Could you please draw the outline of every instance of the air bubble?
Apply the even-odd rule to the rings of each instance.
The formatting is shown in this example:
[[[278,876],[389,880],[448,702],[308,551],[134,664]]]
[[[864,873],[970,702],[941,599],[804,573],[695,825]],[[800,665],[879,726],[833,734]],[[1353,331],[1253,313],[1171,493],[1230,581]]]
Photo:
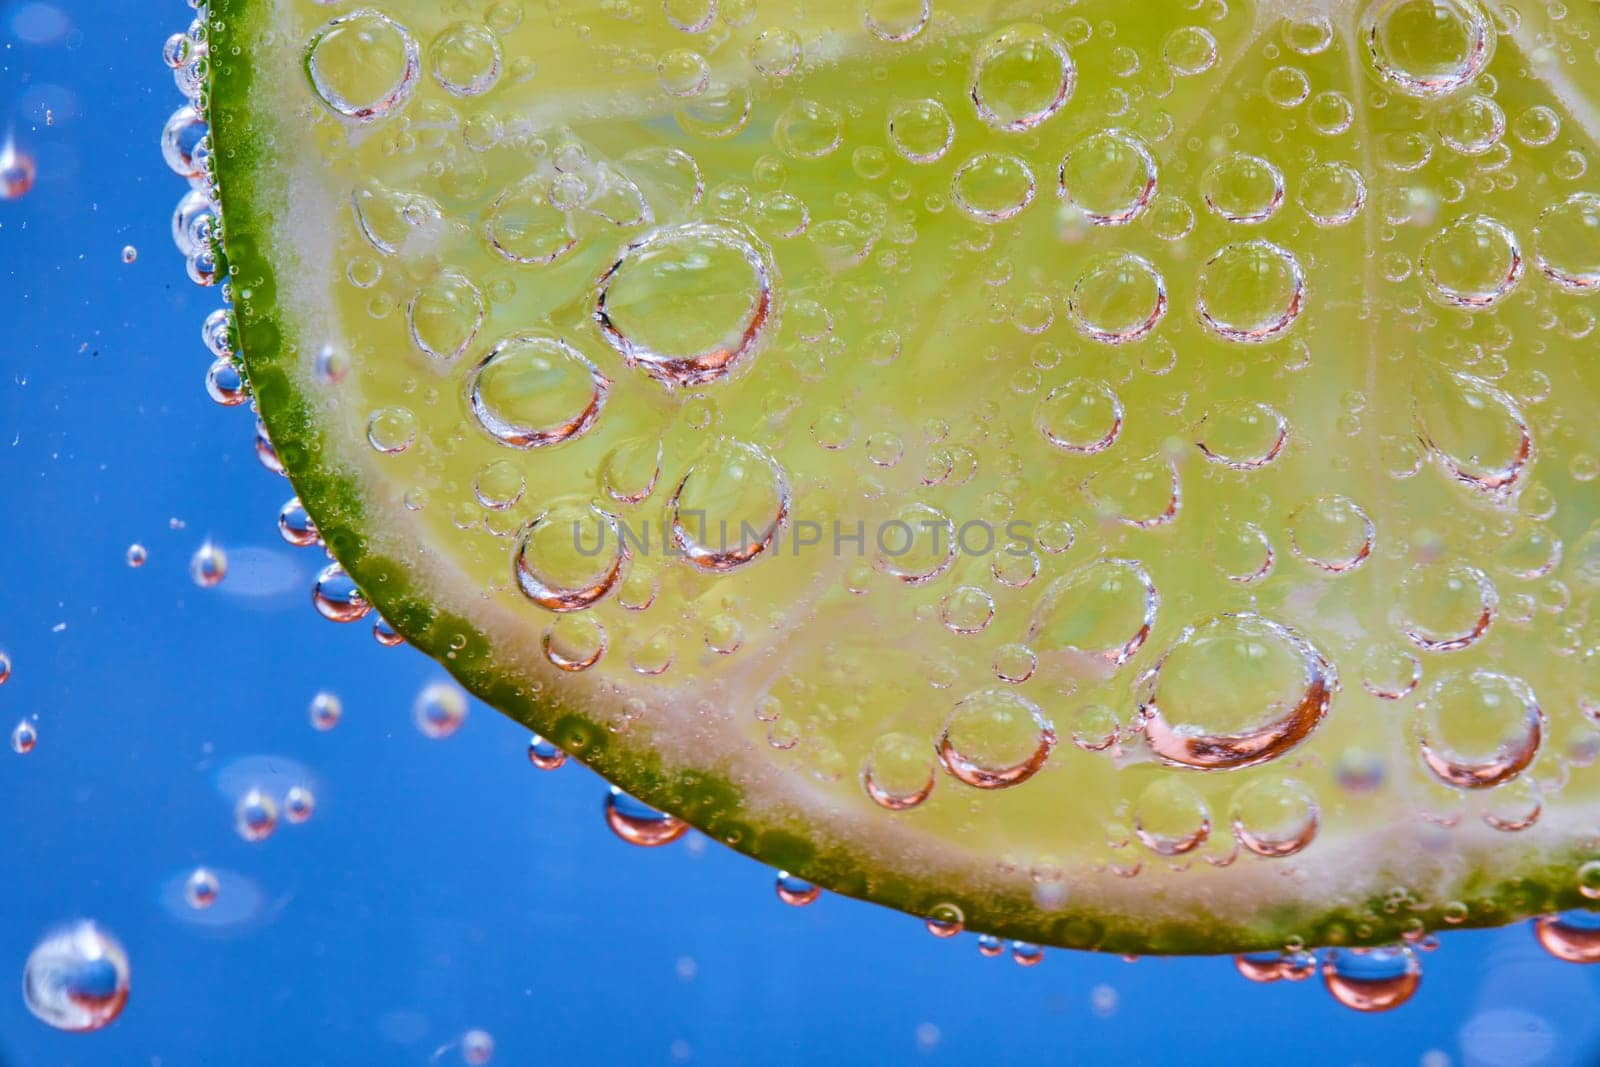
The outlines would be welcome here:
[[[1365,203],[1367,195],[1366,184],[1359,171],[1345,163],[1332,161],[1318,164],[1308,169],[1302,177],[1298,198],[1298,203],[1315,224],[1325,227],[1339,226],[1350,222],[1358,215]]]
[[[1364,509],[1347,497],[1337,494],[1324,494],[1307,501],[1293,510],[1288,517],[1287,528],[1292,549],[1296,555],[1314,567],[1332,574],[1343,574],[1360,566],[1371,554],[1376,538],[1376,527]]]
[[[1228,222],[1250,224],[1263,222],[1272,217],[1281,205],[1285,194],[1284,178],[1281,170],[1267,159],[1242,153],[1234,153],[1220,159],[1208,169],[1201,182],[1202,197],[1212,212]]]
[[[1421,965],[1410,946],[1398,945],[1378,948],[1348,948],[1330,949],[1322,964],[1322,973],[1325,986],[1338,1003],[1358,1011],[1367,1012],[1388,1011],[1408,1001],[1420,985]]]
[[[1121,225],[1132,221],[1143,213],[1156,195],[1158,175],[1156,162],[1149,149],[1134,134],[1118,129],[1108,129],[1090,135],[1068,151],[1059,168],[1059,195],[1084,213],[1085,217],[1094,225]]]
[[[997,223],[1013,218],[1032,203],[1037,188],[1031,170],[1020,158],[1004,153],[982,153],[965,162],[955,173],[952,186],[952,195],[957,205],[974,218],[986,223]]]
[[[724,572],[748,565],[768,551],[787,519],[791,501],[788,480],[783,467],[760,447],[724,438],[696,459],[682,478],[669,501],[669,516],[673,546],[694,566],[705,571]]]
[[[81,921],[50,933],[32,949],[24,966],[22,980],[24,1004],[37,1019],[58,1030],[81,1033],[98,1030],[114,1022],[126,1006],[130,990],[130,967],[125,949],[115,937],[91,921]]]
[[[1076,82],[1076,66],[1064,40],[1051,31],[1034,24],[1017,24],[995,33],[979,46],[974,60],[970,95],[980,120],[998,130],[1013,132],[1034,128],[1056,114],[1070,99]]]
[[[566,341],[524,334],[499,341],[468,376],[466,385],[471,411],[478,424],[496,441],[522,450],[562,444],[583,435],[592,427],[602,411],[612,383],[592,362]]]
[[[1422,252],[1421,267],[1431,295],[1442,304],[1468,309],[1480,309],[1492,306],[1509,294],[1521,278],[1524,270],[1523,256],[1517,238],[1503,223],[1484,215],[1469,215],[1448,224],[1429,240]]]
[[[1447,674],[1435,681],[1418,704],[1415,722],[1423,763],[1442,782],[1465,790],[1495,787],[1520,775],[1533,760],[1542,742],[1545,718],[1531,689],[1518,678],[1483,668]]]
[[[542,608],[559,613],[586,610],[615,591],[620,584],[632,554],[615,517],[582,500],[559,502],[520,530],[512,557],[514,578],[523,595]]]
[[[1534,252],[1539,269],[1555,284],[1571,292],[1584,293],[1600,288],[1600,195],[1585,192],[1574,194],[1544,209],[1534,231]]]
[[[889,114],[888,129],[890,143],[900,155],[912,163],[929,164],[941,159],[954,141],[955,133],[954,123],[945,107],[935,99],[920,99],[898,103]]]
[[[1076,326],[1085,337],[1107,344],[1121,344],[1138,340],[1153,331],[1165,314],[1168,300],[1164,280],[1149,261],[1133,253],[1117,253],[1102,257],[1091,264],[1075,281],[1068,304]]]
[[[723,378],[760,349],[772,312],[772,267],[767,253],[737,231],[718,224],[692,223],[659,229],[631,243],[601,278],[594,315],[607,341],[629,365],[637,366],[667,386],[702,385]]]
[[[1360,18],[1360,34],[1378,76],[1405,94],[1418,97],[1445,96],[1462,88],[1479,75],[1487,65],[1495,42],[1495,29],[1475,0],[1372,0]]]
[[[1273,340],[1288,331],[1304,308],[1305,278],[1296,256],[1265,239],[1228,245],[1212,256],[1201,270],[1196,308],[1203,324],[1225,340],[1249,343],[1261,343]]]
[[[993,689],[973,693],[958,703],[946,721],[937,745],[938,758],[948,772],[964,784],[983,789],[999,789],[1017,786],[1032,777],[1045,763],[1056,742],[1056,734],[1037,705],[1010,690]]]
[[[1074,379],[1054,388],[1041,400],[1034,413],[1034,424],[1047,440],[1058,449],[1078,455],[1093,455],[1105,451],[1115,443],[1122,430],[1124,415],[1123,403],[1109,385],[1099,380]]]
[[[1032,615],[1026,638],[1031,648],[1043,654],[1071,652],[1094,658],[1118,668],[1134,656],[1144,644],[1154,626],[1160,601],[1155,585],[1143,565],[1133,560],[1108,559],[1096,561],[1053,581],[1043,592]]]
[[[1331,662],[1303,636],[1286,626],[1252,613],[1221,615],[1184,630],[1165,653],[1140,679],[1137,689],[1146,740],[1154,754],[1170,764],[1209,770],[1233,770],[1274,760],[1303,742],[1322,722],[1338,684]]]
[[[419,45],[408,29],[378,10],[363,8],[334,18],[313,35],[306,51],[305,68],[316,96],[337,114],[363,123],[379,119],[405,104],[415,88],[420,65]]]

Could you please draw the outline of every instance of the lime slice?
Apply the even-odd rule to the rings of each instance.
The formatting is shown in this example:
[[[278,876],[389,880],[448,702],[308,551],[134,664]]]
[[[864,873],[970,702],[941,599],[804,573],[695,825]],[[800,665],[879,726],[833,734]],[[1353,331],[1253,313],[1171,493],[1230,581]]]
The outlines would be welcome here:
[[[1582,905],[1599,893],[1600,443],[1594,332],[1600,260],[1594,5],[1481,6],[1473,0],[955,4],[929,0],[664,0],[462,6],[399,0],[357,7],[292,0],[212,0],[208,17],[210,159],[227,222],[215,272],[200,240],[192,272],[227,281],[234,320],[212,324],[217,349],[240,358],[274,452],[299,494],[286,528],[332,553],[316,606],[344,622],[370,611],[499,709],[650,805],[809,883],[994,936],[1128,953],[1246,952],[1300,945],[1377,945],[1453,924],[1486,925]],[[1353,1001],[1395,1002],[1374,956],[1335,966]],[[644,845],[677,837],[617,799],[608,813]]]

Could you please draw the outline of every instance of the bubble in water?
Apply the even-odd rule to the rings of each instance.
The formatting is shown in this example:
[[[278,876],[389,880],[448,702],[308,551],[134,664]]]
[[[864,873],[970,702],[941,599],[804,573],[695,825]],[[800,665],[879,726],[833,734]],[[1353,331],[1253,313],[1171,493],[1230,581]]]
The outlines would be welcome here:
[[[30,753],[37,744],[37,728],[31,720],[21,719],[14,727],[11,736],[11,747],[16,754],[23,755]]]
[[[567,754],[558,747],[538,735],[533,735],[529,742],[528,758],[531,765],[540,771],[552,771],[564,766],[568,758]]]
[[[1234,957],[1235,967],[1244,978],[1257,983],[1268,983],[1284,980],[1301,982],[1316,971],[1316,961],[1313,953],[1303,951],[1294,951],[1245,953]]]
[[[1401,648],[1392,648],[1379,645],[1372,648],[1365,657],[1362,664],[1363,686],[1370,694],[1384,700],[1399,700],[1410,694],[1422,679],[1422,663],[1416,656]]]
[[[785,904],[796,907],[801,907],[811,904],[821,896],[821,888],[784,871],[780,871],[777,876],[775,886],[777,897]]]
[[[1541,271],[1560,287],[1573,292],[1589,292],[1600,286],[1600,195],[1585,192],[1574,194],[1544,209],[1539,217],[1533,239],[1536,261]]]
[[[602,622],[586,615],[563,614],[544,633],[542,648],[547,659],[559,669],[575,673],[589,669],[599,662],[609,647],[607,634]]]
[[[130,989],[130,969],[127,954],[118,939],[91,921],[83,920],[49,933],[29,954],[23,972],[23,995],[26,1006],[34,1016],[55,1029],[72,1032],[86,1032],[100,1029],[115,1021],[126,1005]]]
[[[1308,123],[1315,132],[1328,137],[1338,136],[1350,129],[1354,116],[1354,108],[1349,98],[1337,90],[1323,90],[1312,96],[1307,111]]]
[[[1268,405],[1260,402],[1236,401],[1220,405],[1207,414],[1200,425],[1197,445],[1209,460],[1235,470],[1255,470],[1267,465],[1282,452],[1288,437],[1288,424],[1284,416]]]
[[[474,497],[481,506],[492,511],[505,511],[515,506],[521,499],[526,487],[525,478],[516,465],[506,460],[498,460],[482,466],[475,476],[473,486]]]
[[[1335,161],[1329,161],[1312,166],[1302,175],[1298,199],[1302,208],[1316,225],[1326,227],[1338,226],[1350,222],[1358,215],[1365,203],[1367,194],[1365,182],[1359,171],[1347,164]]]
[[[445,270],[421,288],[411,299],[407,308],[407,320],[413,342],[425,354],[446,362],[459,358],[472,343],[484,319],[486,306],[483,295],[467,276],[456,270]]]
[[[1337,494],[1323,494],[1304,502],[1288,515],[1287,529],[1292,549],[1296,555],[1314,567],[1332,574],[1342,574],[1357,568],[1370,557],[1376,538],[1376,528],[1364,509],[1347,497]]]
[[[1418,435],[1452,478],[1478,491],[1498,496],[1514,491],[1532,459],[1533,439],[1528,425],[1516,403],[1497,386],[1485,380],[1458,372],[1428,369],[1420,373],[1413,392]]]
[[[753,104],[748,88],[740,85],[719,86],[713,85],[710,90],[699,95],[679,108],[675,115],[678,125],[692,135],[714,140],[734,137],[745,129],[751,116]]]
[[[1305,277],[1295,255],[1268,240],[1260,239],[1227,245],[1212,256],[1201,269],[1196,307],[1202,323],[1223,339],[1247,343],[1265,343],[1286,333],[1304,308]]]
[[[1012,941],[1010,945],[1013,962],[1022,967],[1032,967],[1042,962],[1044,955],[1044,947],[1030,942]]]
[[[493,1036],[483,1029],[473,1029],[466,1032],[461,1039],[461,1049],[463,1062],[471,1067],[481,1067],[490,1063],[493,1057],[495,1046]]]
[[[612,499],[624,504],[636,504],[645,500],[653,493],[660,475],[662,456],[662,448],[660,440],[640,437],[623,441],[608,452],[601,465],[601,483]]]
[[[312,36],[305,57],[305,68],[316,96],[337,114],[363,123],[381,118],[405,104],[414,90],[420,67],[420,49],[409,30],[388,16],[374,9],[361,9],[333,18]]]
[[[207,868],[197,867],[186,879],[184,889],[185,899],[190,907],[196,910],[203,910],[212,906],[216,901],[219,894],[219,883],[216,875]]]
[[[1019,785],[1033,776],[1045,764],[1056,742],[1056,734],[1038,706],[1011,690],[994,689],[975,692],[958,703],[945,722],[937,744],[938,758],[947,771],[961,782],[982,789],[1001,789]]]
[[[1162,856],[1177,856],[1191,852],[1206,841],[1211,831],[1210,813],[1203,800],[1185,783],[1177,778],[1164,777],[1154,781],[1141,792],[1136,805],[1133,824],[1135,836],[1145,847]]]
[[[1498,144],[1505,131],[1506,121],[1504,113],[1498,104],[1489,96],[1471,95],[1453,104],[1439,117],[1438,126],[1441,140],[1455,152],[1465,155],[1482,155]]]
[[[1154,625],[1159,604],[1158,594],[1150,575],[1139,562],[1123,559],[1106,559],[1087,564],[1071,574],[1055,579],[1043,592],[1032,616],[1026,638],[1031,648],[1045,654],[1071,651],[1096,658],[1116,668],[1130,660],[1146,642]]]
[[[952,195],[957,205],[974,218],[982,222],[995,223],[1013,218],[1033,202],[1036,190],[1035,180],[1029,167],[1019,158],[1010,154],[989,152],[976,155],[958,168],[953,179]]]
[[[607,341],[630,366],[638,366],[667,386],[704,385],[725,377],[757,351],[764,340],[772,309],[772,269],[768,253],[751,239],[726,226],[708,223],[690,223],[656,230],[629,244],[601,278],[594,315]]]
[[[789,155],[802,160],[818,159],[833,153],[842,143],[844,131],[844,116],[839,110],[825,103],[803,97],[792,100],[777,119],[774,136],[779,146]]]
[[[1200,27],[1190,26],[1176,29],[1168,35],[1163,45],[1163,57],[1173,73],[1181,77],[1190,77],[1202,74],[1214,66],[1218,57],[1218,48],[1216,40],[1210,32]]]
[[[1445,674],[1436,680],[1418,703],[1414,720],[1423,763],[1442,782],[1465,790],[1495,787],[1518,776],[1531,764],[1540,747],[1546,722],[1532,690],[1521,680],[1499,672],[1482,668]]]
[[[1285,193],[1284,177],[1280,169],[1268,160],[1244,153],[1233,153],[1220,159],[1207,170],[1201,182],[1202,197],[1209,209],[1226,221],[1237,223],[1260,223],[1270,218],[1282,204]]]
[[[315,796],[309,788],[301,785],[294,785],[284,795],[283,809],[285,818],[292,824],[302,824],[308,821],[315,812]]]
[[[136,246],[128,245],[122,249],[121,257],[123,264],[132,264],[137,260],[138,252]]]
[[[1587,964],[1600,962],[1600,913],[1586,910],[1574,910],[1555,915],[1541,916],[1534,921],[1533,930],[1537,941],[1550,955],[1565,962]]]
[[[926,741],[901,733],[890,733],[877,738],[861,768],[861,787],[876,804],[891,811],[902,811],[917,807],[931,795],[935,785],[935,773],[932,756]]]
[[[657,847],[667,845],[681,838],[688,828],[688,824],[672,816],[656,811],[615,787],[611,786],[605,800],[605,816],[607,825],[619,838],[630,844],[643,847]]]
[[[360,589],[339,563],[335,562],[323,568],[317,576],[312,593],[313,606],[322,617],[330,621],[343,624],[353,623],[365,618],[372,608]]]
[[[1214,532],[1207,545],[1211,558],[1224,576],[1236,583],[1247,584],[1260,580],[1270,574],[1276,561],[1276,554],[1270,539],[1260,527],[1251,523],[1231,523],[1223,525]]]
[[[513,575],[522,594],[539,606],[557,613],[587,610],[619,587],[632,553],[616,518],[582,499],[560,502],[521,528],[513,554]]]
[[[992,935],[978,935],[977,944],[979,954],[987,958],[999,957],[1004,951],[1004,944],[1002,940]]]
[[[1058,196],[1079,209],[1093,225],[1125,225],[1142,215],[1156,195],[1158,178],[1157,166],[1153,155],[1140,139],[1125,130],[1113,128],[1091,134],[1074,146],[1063,159],[1059,169]]]
[[[1371,0],[1360,18],[1360,33],[1370,59],[1378,75],[1401,92],[1416,97],[1447,96],[1468,84],[1486,68],[1495,42],[1494,25],[1475,0]]]
[[[148,557],[148,552],[144,545],[137,543],[128,545],[125,555],[127,565],[131,568],[138,568],[143,566]]]
[[[718,13],[718,0],[662,0],[662,6],[668,22],[675,28],[685,33],[694,34],[704,32],[710,28]]]
[[[1164,280],[1149,261],[1135,254],[1124,252],[1104,256],[1091,263],[1074,283],[1068,304],[1076,327],[1086,337],[1106,344],[1121,344],[1137,340],[1147,335],[1159,324],[1167,309],[1167,294]]]
[[[1079,455],[1093,455],[1104,451],[1114,444],[1121,432],[1124,418],[1124,408],[1118,395],[1102,380],[1074,379],[1052,389],[1035,408],[1034,424],[1052,445],[1067,452]]]
[[[1533,105],[1521,112],[1513,122],[1513,133],[1524,144],[1530,147],[1542,147],[1553,142],[1561,131],[1561,118],[1554,110],[1544,105]]]
[[[939,101],[930,98],[907,101],[896,104],[889,114],[888,129],[890,143],[900,155],[912,163],[929,164],[941,159],[954,141],[955,129],[951,116]]]
[[[921,33],[928,23],[932,14],[932,0],[866,0],[863,7],[863,16],[866,26],[873,35],[886,42],[903,43],[911,40]]]
[[[692,49],[674,49],[662,55],[657,66],[658,80],[663,91],[672,96],[688,98],[702,94],[710,85],[710,70],[704,57]]]
[[[1231,805],[1231,824],[1234,835],[1241,845],[1258,855],[1275,858],[1295,854],[1307,847],[1315,837],[1319,827],[1319,808],[1314,795],[1304,783],[1291,778],[1265,777],[1246,784],[1234,794]]]
[[[934,905],[925,921],[925,927],[935,938],[944,939],[955,937],[964,931],[965,923],[964,911],[958,905],[946,902]]]
[[[1277,67],[1267,74],[1263,86],[1266,96],[1274,105],[1286,109],[1296,108],[1305,101],[1309,95],[1310,85],[1305,73],[1297,67],[1285,65]]]
[[[499,43],[494,33],[481,24],[470,22],[457,22],[444,29],[430,44],[430,71],[440,86],[457,97],[470,97],[483,94],[494,86],[500,76],[502,57]]]
[[[782,27],[774,27],[763,31],[756,36],[749,49],[752,65],[763,75],[773,78],[783,78],[794,72],[802,57],[802,45],[797,33]]]
[[[164,125],[160,142],[164,160],[177,176],[192,180],[205,179],[206,171],[204,146],[208,138],[208,128],[205,118],[197,108],[185,104],[173,112]],[[17,157],[13,143],[8,139],[4,148],[0,148],[0,174],[10,174],[22,157]],[[197,190],[180,202],[180,213],[187,202],[191,208],[212,207],[208,195]],[[209,241],[194,241],[187,250],[181,242],[179,248],[190,255]],[[27,185],[31,187],[33,171],[31,158],[27,163]],[[185,233],[184,237],[201,236],[199,232]],[[204,235],[209,238],[209,228]],[[196,224],[191,231],[199,229]],[[175,216],[175,237],[177,229]],[[10,166],[5,165],[9,158]]]
[[[1020,23],[998,31],[979,45],[973,62],[970,96],[981,121],[999,130],[1014,132],[1034,128],[1058,112],[1071,97],[1076,82],[1076,66],[1064,40],[1050,30],[1036,24]]]
[[[577,247],[578,239],[568,214],[552,205],[549,183],[537,173],[503,190],[489,209],[485,222],[484,234],[494,252],[513,263],[534,266],[549,265],[563,258]],[[375,243],[382,252],[384,245]]]
[[[334,728],[341,719],[343,711],[342,702],[336,694],[324,690],[316,693],[309,705],[308,711],[310,722],[316,730],[325,732]]]
[[[787,519],[790,506],[790,490],[786,474],[778,462],[758,446],[723,438],[699,456],[683,476],[668,503],[673,547],[699,569],[722,573],[754,562],[770,548]]]
[[[1136,689],[1146,741],[1153,752],[1166,763],[1209,770],[1246,768],[1275,759],[1302,743],[1321,724],[1339,682],[1331,663],[1304,636],[1284,625],[1252,613],[1223,614],[1185,629],[1157,662],[1142,675]]]
[[[234,812],[235,829],[239,836],[248,842],[259,842],[270,836],[276,828],[278,820],[278,809],[273,799],[258,787],[252,787],[237,800]]]
[[[1484,215],[1468,215],[1447,224],[1427,242],[1422,252],[1421,268],[1431,294],[1442,304],[1469,309],[1482,309],[1496,304],[1512,291],[1522,276],[1524,269],[1523,257],[1516,235],[1501,222]]]
[[[406,407],[385,407],[372,412],[367,425],[367,440],[374,450],[386,455],[396,455],[404,452],[415,442],[417,431],[417,421],[415,415]]]
[[[1322,976],[1327,989],[1341,1005],[1363,1012],[1387,1011],[1402,1005],[1416,992],[1421,978],[1420,962],[1411,946],[1398,945],[1378,948],[1351,948],[1329,949],[1322,965]]]
[[[1401,630],[1417,647],[1427,652],[1448,652],[1467,648],[1482,638],[1490,628],[1498,601],[1495,587],[1487,575],[1475,567],[1458,563],[1424,563],[1413,567],[1401,580],[1396,608]]]
[[[439,681],[429,683],[420,690],[413,703],[413,720],[418,730],[429,739],[438,740],[450,737],[460,729],[468,715],[469,705],[464,692],[454,684]]]
[[[498,342],[468,376],[466,386],[472,414],[480,426],[495,440],[515,448],[530,449],[558,445],[579,437],[592,427],[603,410],[612,383],[594,364],[564,340],[522,334]]]
[[[227,572],[227,556],[223,548],[207,538],[196,551],[191,559],[189,569],[191,577],[195,584],[203,588],[213,588],[222,582]]]
[[[954,590],[941,600],[939,612],[941,620],[947,629],[956,634],[975,634],[985,629],[993,618],[995,613],[994,599],[980,587],[962,586]]]

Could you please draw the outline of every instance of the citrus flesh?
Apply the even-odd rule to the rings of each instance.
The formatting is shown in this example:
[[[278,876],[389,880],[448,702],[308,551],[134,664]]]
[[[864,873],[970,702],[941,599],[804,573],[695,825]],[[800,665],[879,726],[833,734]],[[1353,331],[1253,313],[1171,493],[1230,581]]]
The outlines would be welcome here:
[[[1600,288],[1600,204],[1594,178],[1597,14],[1584,4],[1485,8],[1470,0],[1201,4],[665,1],[474,6],[211,0],[209,117],[235,346],[273,446],[326,547],[361,593],[322,583],[323,613],[353,620],[368,606],[482,697],[637,796],[735,848],[827,888],[998,936],[1131,953],[1238,952],[1299,944],[1376,944],[1452,924],[1489,925],[1586,903],[1600,855],[1600,553],[1593,289]]]

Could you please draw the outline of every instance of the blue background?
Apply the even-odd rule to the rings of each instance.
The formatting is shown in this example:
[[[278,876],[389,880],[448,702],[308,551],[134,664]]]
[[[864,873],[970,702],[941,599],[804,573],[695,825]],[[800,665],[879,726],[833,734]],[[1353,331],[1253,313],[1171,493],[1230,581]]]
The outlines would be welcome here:
[[[479,704],[455,738],[430,742],[412,726],[411,699],[441,672],[416,652],[379,648],[365,624],[338,628],[315,616],[307,596],[317,554],[283,545],[273,521],[290,488],[255,461],[251,417],[205,399],[199,324],[218,297],[189,285],[168,233],[171,210],[184,187],[160,162],[157,133],[180,100],[159,57],[161,42],[190,16],[181,2],[0,3],[0,112],[38,164],[37,187],[0,208],[0,640],[16,669],[0,693],[0,728],[36,716],[39,747],[26,757],[0,750],[0,985],[0,1060],[13,1065],[459,1064],[461,1033],[478,1026],[495,1035],[497,1064],[1055,1062],[1555,1065],[1600,1062],[1599,972],[1547,958],[1525,928],[1443,935],[1415,1000],[1391,1015],[1363,1017],[1336,1006],[1317,981],[1254,987],[1225,959],[1139,961],[1052,951],[1037,969],[978,956],[973,936],[938,942],[916,920],[831,896],[800,910],[776,901],[772,872],[694,836],[662,851],[627,847],[602,826],[603,782],[577,766],[539,774],[525,760],[527,733]],[[56,923],[90,916],[121,937],[133,962],[133,995],[121,1020],[99,1034],[58,1034],[32,1018],[17,992],[27,952]],[[249,845],[233,832],[231,792],[243,781],[312,784],[320,804],[310,822]],[[187,577],[188,558],[207,535],[227,548],[233,568],[220,588],[201,591]],[[222,899],[204,914],[182,904],[182,879],[198,863],[222,872]],[[344,698],[345,718],[331,734],[310,729],[306,703],[322,687]],[[148,546],[149,563],[130,570],[124,553],[134,541]]]

